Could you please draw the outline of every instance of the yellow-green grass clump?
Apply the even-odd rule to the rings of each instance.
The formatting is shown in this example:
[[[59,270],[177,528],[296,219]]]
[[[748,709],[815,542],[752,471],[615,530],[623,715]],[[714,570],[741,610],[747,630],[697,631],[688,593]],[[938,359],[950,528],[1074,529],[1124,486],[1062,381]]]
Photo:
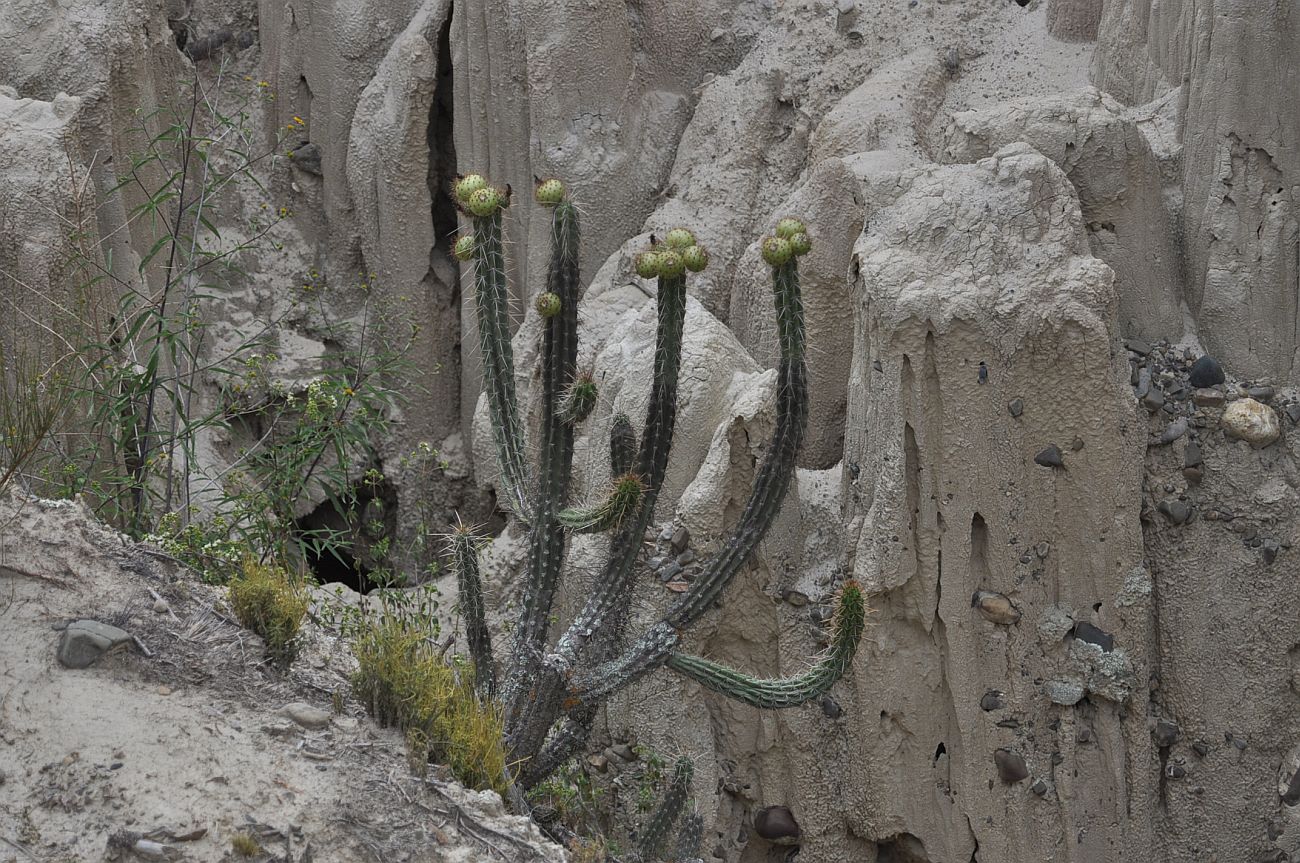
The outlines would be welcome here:
[[[449,667],[423,633],[396,619],[384,618],[371,625],[352,645],[360,667],[352,679],[353,691],[379,722],[405,730],[409,741],[418,741],[430,760],[449,765],[453,775],[465,785],[479,790],[490,789],[506,795],[508,782],[505,751],[502,744],[502,718],[496,706],[481,704],[475,694],[470,669]]]
[[[292,660],[297,650],[299,632],[309,607],[305,582],[278,566],[263,564],[252,558],[245,558],[239,572],[229,583],[229,600],[236,617],[241,624],[263,638],[269,655],[275,659],[286,663]]]

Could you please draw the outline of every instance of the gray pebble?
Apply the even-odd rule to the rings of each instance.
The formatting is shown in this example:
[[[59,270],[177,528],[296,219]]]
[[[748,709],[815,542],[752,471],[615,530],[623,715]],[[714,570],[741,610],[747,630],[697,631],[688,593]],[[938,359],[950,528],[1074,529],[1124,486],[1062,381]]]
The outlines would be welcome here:
[[[1004,694],[998,690],[989,690],[985,692],[980,701],[980,708],[986,712],[1003,709],[1006,705]]]
[[[1163,393],[1160,389],[1152,387],[1141,400],[1143,405],[1150,413],[1155,413],[1163,407],[1165,402]]]
[[[1034,458],[1035,463],[1041,466],[1053,468],[1064,468],[1063,455],[1059,447],[1053,444],[1040,451]]]
[[[1155,724],[1153,731],[1153,736],[1157,746],[1160,748],[1167,748],[1173,745],[1177,740],[1179,733],[1179,728],[1177,724],[1171,720],[1163,719],[1159,719]]]
[[[1167,426],[1160,438],[1160,443],[1166,445],[1171,443],[1183,437],[1188,432],[1188,423],[1186,418],[1179,418]]]
[[[1000,748],[994,751],[994,760],[1000,779],[1007,784],[1012,784],[1020,781],[1030,776],[1024,757],[1008,749]]]
[[[1024,406],[1023,399],[1015,398],[1008,405],[1008,409],[1009,413],[1013,418],[1022,416]]]
[[[1189,468],[1198,467],[1202,464],[1202,454],[1198,443],[1194,441],[1190,441],[1186,446],[1184,450],[1184,466]]]
[[[92,620],[85,619],[73,622],[64,629],[60,637],[57,654],[58,661],[67,668],[78,669],[87,668],[108,652],[126,644],[131,640],[130,634],[120,628]]]
[[[1127,350],[1133,353],[1141,356],[1145,356],[1151,353],[1151,346],[1147,343],[1141,340],[1135,339],[1126,339],[1124,343]]]
[[[1163,500],[1158,504],[1157,508],[1173,525],[1180,525],[1186,522],[1190,516],[1191,512],[1190,506],[1184,501],[1173,499],[1175,500]]]
[[[1272,400],[1275,394],[1273,386],[1257,386],[1251,387],[1247,390],[1248,395],[1257,401],[1264,402],[1268,402]]]

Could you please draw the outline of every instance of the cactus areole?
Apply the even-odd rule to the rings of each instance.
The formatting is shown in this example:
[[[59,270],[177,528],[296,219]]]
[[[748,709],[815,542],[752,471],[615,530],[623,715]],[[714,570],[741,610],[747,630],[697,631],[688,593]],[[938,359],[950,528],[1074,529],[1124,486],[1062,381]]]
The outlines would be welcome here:
[[[498,674],[486,625],[475,539],[463,528],[452,535],[449,549],[460,587],[468,644],[481,694],[501,705],[511,762],[520,765],[514,783],[524,790],[544,779],[584,747],[601,704],[642,675],[664,667],[715,692],[759,708],[791,708],[823,695],[849,668],[862,633],[866,605],[861,589],[850,581],[838,594],[830,649],[799,676],[763,680],[679,650],[682,635],[719,600],[776,519],[791,481],[809,415],[804,320],[796,256],[808,245],[803,222],[789,217],[762,244],[763,259],[771,266],[779,348],[776,425],[738,523],[686,589],[641,633],[628,632],[641,550],[666,473],[677,412],[688,273],[705,268],[709,257],[687,228],[673,228],[662,243],[636,256],[636,274],[657,280],[655,347],[650,394],[638,434],[630,416],[601,414],[595,381],[577,373],[579,269],[577,212],[557,180],[538,183],[536,200],[551,210],[551,253],[544,287],[536,302],[541,321],[540,422],[527,447],[516,393],[502,225],[506,197],[477,173],[458,179],[455,190],[474,229],[464,251],[472,261],[485,398],[499,467],[499,500],[527,527],[528,547],[522,606],[507,664]],[[586,599],[573,619],[553,633],[553,605],[563,576],[569,535],[593,532],[609,533],[607,559],[581,595]],[[610,483],[603,495],[585,504],[568,499],[576,427],[592,422],[588,437],[607,427]],[[681,802],[669,799],[663,816],[648,831],[646,845],[661,846],[666,824],[676,818]],[[690,767],[682,765],[673,794],[683,794]]]

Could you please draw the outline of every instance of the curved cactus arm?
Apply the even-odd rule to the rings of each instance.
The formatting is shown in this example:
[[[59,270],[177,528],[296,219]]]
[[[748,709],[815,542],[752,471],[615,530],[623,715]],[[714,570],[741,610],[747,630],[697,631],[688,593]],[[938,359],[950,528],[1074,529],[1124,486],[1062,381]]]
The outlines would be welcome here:
[[[838,599],[833,625],[832,641],[828,649],[816,663],[802,674],[790,678],[774,679],[758,679],[705,659],[678,653],[669,654],[667,667],[692,679],[709,689],[755,707],[770,709],[794,707],[825,694],[848,668],[857,649],[865,624],[865,602],[860,586],[851,580],[843,588]]]
[[[772,268],[781,357],[779,363],[776,426],[746,506],[737,524],[717,555],[709,560],[702,572],[666,615],[667,623],[683,629],[699,618],[721,595],[732,578],[750,557],[777,516],[795,471],[796,456],[805,434],[808,416],[808,382],[804,359],[805,345],[804,318],[796,258],[790,259]]]
[[[678,820],[688,795],[693,772],[693,763],[689,757],[683,756],[676,762],[673,776],[660,804],[643,829],[638,846],[639,854],[646,860],[659,859],[660,853],[671,830]]]
[[[686,863],[690,860],[698,859],[699,850],[703,836],[703,818],[699,813],[694,812],[682,818],[682,823],[675,849],[674,858],[680,863]]]
[[[603,532],[618,527],[625,519],[636,511],[644,492],[644,485],[637,475],[629,473],[615,479],[605,498],[596,504],[562,510],[557,516],[560,523],[575,533]]]
[[[570,424],[576,424],[585,420],[592,412],[597,402],[598,394],[598,388],[590,374],[585,373],[577,378],[569,388],[565,398],[562,416],[565,421]]]
[[[623,412],[614,416],[610,432],[610,467],[612,476],[619,476],[632,471],[637,452],[637,437],[629,418]]]
[[[565,532],[557,516],[566,502],[573,457],[573,427],[566,414],[565,401],[576,369],[579,271],[579,228],[576,208],[566,200],[553,208],[551,256],[547,276],[547,292],[555,297],[560,308],[545,318],[541,361],[542,383],[542,413],[538,479],[530,528],[528,567],[520,621],[512,653],[511,670],[505,693],[507,717],[522,710],[521,699],[527,697],[527,683],[536,673],[549,628],[551,610],[564,559]]]
[[[478,539],[470,528],[462,523],[457,526],[448,538],[448,546],[457,578],[460,609],[465,619],[467,643],[475,670],[475,686],[479,693],[490,700],[494,695],[496,684],[490,635],[485,620],[485,606],[482,593],[482,585],[477,556]]]
[[[508,289],[504,256],[502,250],[502,214],[499,208],[485,216],[473,215],[473,252],[476,305],[485,391],[493,430],[506,505],[519,517],[527,521],[533,516],[527,494],[528,485],[522,428],[515,389],[513,356],[509,323]]]

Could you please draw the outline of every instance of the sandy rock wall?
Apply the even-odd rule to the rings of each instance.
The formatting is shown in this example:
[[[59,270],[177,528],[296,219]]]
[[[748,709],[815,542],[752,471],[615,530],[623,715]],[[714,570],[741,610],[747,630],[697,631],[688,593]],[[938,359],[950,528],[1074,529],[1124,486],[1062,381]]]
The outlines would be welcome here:
[[[761,806],[789,805],[816,860],[1289,859],[1300,835],[1286,801],[1296,764],[1295,648],[1289,628],[1299,597],[1283,573],[1295,538],[1300,22],[1291,3],[1033,0],[891,3],[535,3],[528,0],[145,4],[111,13],[95,4],[63,4],[61,18],[21,4],[0,24],[0,80],[29,102],[0,134],[7,175],[29,157],[54,163],[61,143],[41,137],[51,118],[129,154],[130,107],[164,99],[163,84],[215,66],[175,48],[178,22],[191,38],[253,29],[257,40],[234,54],[276,91],[266,129],[307,119],[307,137],[291,142],[301,160],[269,179],[297,212],[292,264],[265,264],[261,291],[320,268],[334,282],[377,273],[385,296],[414,298],[420,385],[385,456],[423,440],[476,452],[477,481],[491,485],[486,429],[472,429],[477,396],[474,323],[463,274],[445,252],[457,222],[446,184],[457,170],[484,170],[517,192],[509,215],[514,288],[525,310],[544,258],[545,215],[529,203],[533,175],[560,174],[584,208],[584,366],[601,373],[603,401],[580,461],[580,490],[593,490],[604,475],[602,421],[643,404],[651,302],[630,255],[654,232],[690,224],[714,254],[692,286],[692,361],[661,519],[690,529],[693,548],[706,554],[744,498],[769,422],[765,370],[776,352],[765,269],[754,241],[777,217],[798,210],[818,239],[803,268],[814,384],[811,433],[779,528],[691,647],[764,675],[797,670],[824,641],[825,603],[845,576],[877,589],[880,610],[851,678],[828,701],[775,716],[727,703],[658,674],[618,699],[601,733],[698,754],[695,793],[711,822],[706,849],[729,863],[782,859],[753,834]],[[1189,364],[1203,349],[1229,372],[1223,400],[1254,390],[1279,422],[1282,439],[1258,449],[1225,438],[1211,395],[1194,402]],[[520,385],[531,386],[536,323],[521,311]],[[456,493],[397,476],[399,505]],[[657,578],[637,602],[645,616],[667,599]],[[145,238],[112,233],[113,213],[101,214],[101,233],[140,249]],[[58,89],[82,101],[72,120],[59,118]],[[17,128],[45,155],[3,146]],[[90,46],[93,63],[55,62]]]
[[[1180,86],[1179,139],[1182,145],[1181,197],[1182,242],[1186,259],[1186,295],[1206,345],[1247,375],[1294,378],[1296,358],[1297,283],[1300,272],[1295,250],[1300,240],[1297,183],[1300,172],[1300,113],[1293,108],[1300,87],[1300,12],[1290,3],[1260,4],[1227,0],[1202,3],[1164,4],[1127,0],[1105,4],[1092,74],[1098,85],[1126,103],[1142,103]]]

